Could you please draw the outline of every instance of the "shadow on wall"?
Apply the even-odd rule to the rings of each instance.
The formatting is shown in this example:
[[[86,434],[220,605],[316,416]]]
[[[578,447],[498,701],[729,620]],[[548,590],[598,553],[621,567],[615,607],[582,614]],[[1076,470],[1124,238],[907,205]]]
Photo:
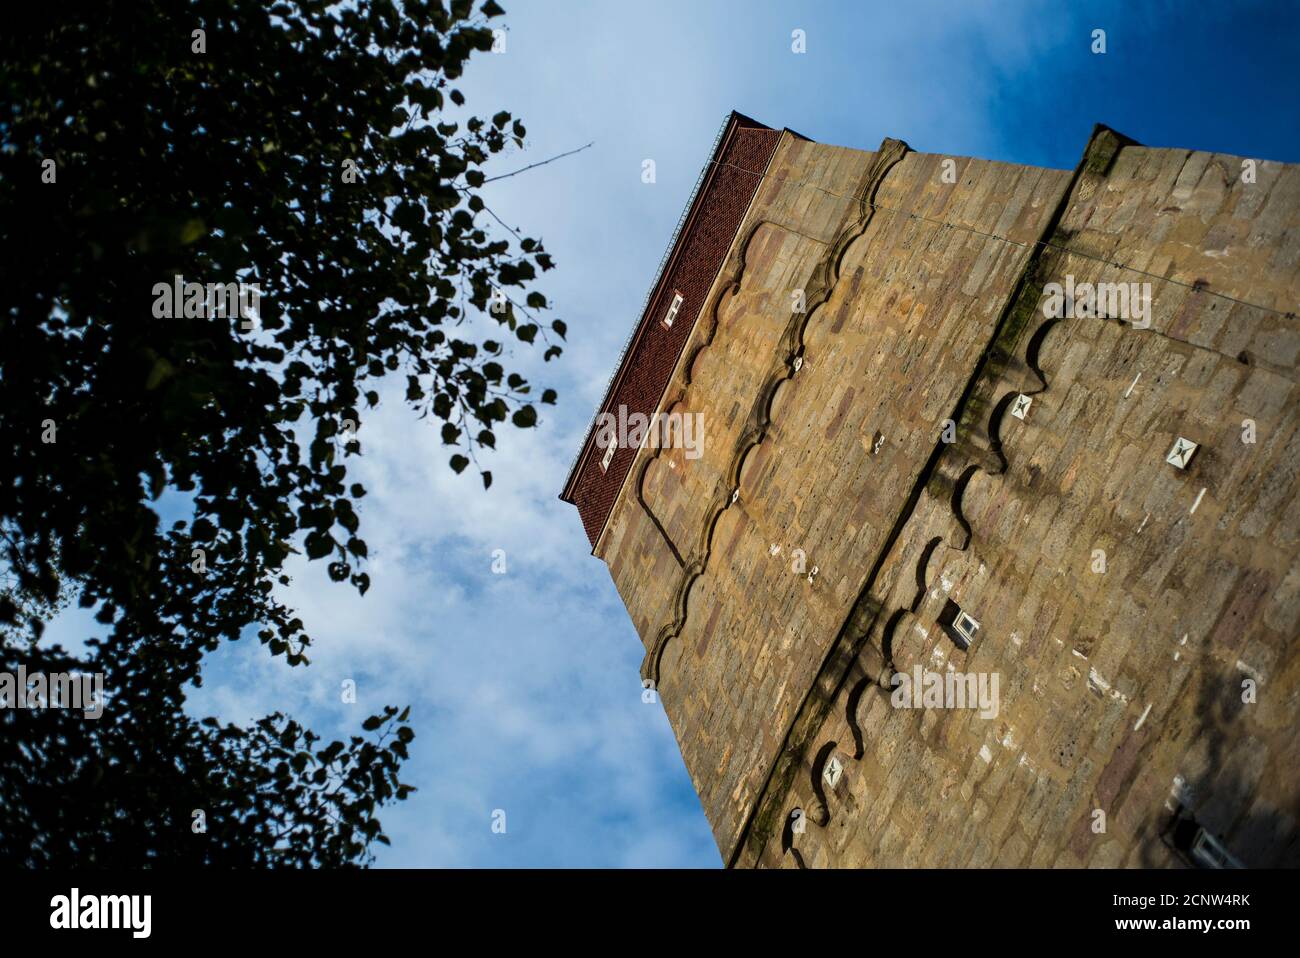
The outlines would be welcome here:
[[[1212,868],[1300,867],[1300,832],[1294,812],[1271,807],[1258,794],[1258,784],[1268,773],[1262,764],[1263,745],[1253,733],[1251,711],[1261,706],[1243,701],[1242,676],[1234,671],[1229,676],[1202,674],[1198,692],[1197,737],[1206,757],[1205,772],[1190,781],[1176,779],[1166,804],[1160,808],[1144,833],[1152,836],[1141,849],[1140,864],[1144,867],[1168,867],[1171,857],[1189,867]],[[1273,753],[1273,772],[1286,776],[1300,774],[1293,756]],[[1290,729],[1279,733],[1289,744]],[[1288,790],[1295,783],[1288,781],[1280,784]],[[1262,686],[1256,694],[1269,694]]]

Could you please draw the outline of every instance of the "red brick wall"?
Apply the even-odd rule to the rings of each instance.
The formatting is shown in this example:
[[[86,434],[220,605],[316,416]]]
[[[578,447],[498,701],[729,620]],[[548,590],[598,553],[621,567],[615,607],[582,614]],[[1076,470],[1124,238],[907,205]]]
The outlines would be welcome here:
[[[622,404],[629,412],[653,413],[759,183],[781,133],[736,114],[732,129],[725,135],[694,207],[640,322],[640,328],[600,412],[616,412]],[[593,549],[637,450],[619,447],[606,473],[600,469],[601,450],[594,447],[594,432],[586,437],[584,450],[563,499],[575,503]],[[684,295],[683,303],[671,328],[664,327],[661,321],[677,291]]]

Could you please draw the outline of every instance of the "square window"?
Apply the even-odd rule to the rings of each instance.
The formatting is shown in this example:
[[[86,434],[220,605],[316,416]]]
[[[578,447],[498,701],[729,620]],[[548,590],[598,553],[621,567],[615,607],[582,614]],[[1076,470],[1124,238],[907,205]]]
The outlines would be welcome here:
[[[1023,394],[1019,394],[1013,403],[1011,412],[1013,416],[1024,421],[1027,416],[1032,402],[1032,398]]]
[[[663,319],[663,325],[668,328],[671,328],[674,320],[683,302],[684,297],[681,293],[675,291],[673,299],[667,313]]]
[[[952,627],[966,639],[968,643],[973,640],[980,627],[979,622],[967,613],[960,611]]]
[[[1196,819],[1193,813],[1179,801],[1173,816],[1161,831],[1161,840],[1175,851],[1185,863],[1194,867],[1213,869],[1240,869],[1246,866],[1227,849],[1222,841],[1205,829]],[[1178,795],[1178,779],[1175,783],[1175,796]]]
[[[1224,846],[1217,838],[1202,827],[1198,829],[1191,847],[1191,858],[1203,867],[1215,869],[1239,869],[1243,866]]]
[[[1196,443],[1179,435],[1165,460],[1179,469],[1186,469],[1199,447]]]
[[[948,600],[938,618],[938,623],[951,640],[962,650],[967,650],[976,637],[981,625],[972,615],[962,610],[953,600]]]
[[[828,785],[832,788],[836,786],[842,775],[843,771],[843,766],[837,756],[831,755],[827,761],[824,769],[823,776]]]
[[[612,441],[606,448],[601,461],[601,468],[602,472],[607,471],[617,448],[617,441]]]

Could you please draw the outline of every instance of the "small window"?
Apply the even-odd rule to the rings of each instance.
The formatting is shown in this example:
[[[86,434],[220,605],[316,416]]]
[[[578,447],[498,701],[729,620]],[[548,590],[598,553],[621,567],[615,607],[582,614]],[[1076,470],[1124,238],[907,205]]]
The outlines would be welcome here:
[[[844,768],[837,756],[831,755],[827,762],[823,773],[823,777],[826,782],[831,788],[835,788],[842,776]]]
[[[1191,846],[1191,856],[1200,866],[1215,869],[1241,869],[1242,865],[1224,846],[1217,838],[1202,827],[1198,829]]]
[[[1217,837],[1205,829],[1196,819],[1190,809],[1179,804],[1172,818],[1161,833],[1162,840],[1174,850],[1185,863],[1195,867],[1211,869],[1241,869],[1246,866],[1233,855]]]
[[[610,443],[606,448],[601,461],[601,468],[602,472],[607,471],[617,448],[617,441],[612,439]]]
[[[962,650],[967,650],[976,637],[981,625],[972,615],[962,610],[953,600],[948,600],[938,619],[938,623],[951,640]]]
[[[672,302],[663,320],[663,325],[668,328],[671,328],[678,312],[683,302],[683,295],[675,291]]]
[[[1166,461],[1180,469],[1186,469],[1200,445],[1179,435],[1166,457]]]

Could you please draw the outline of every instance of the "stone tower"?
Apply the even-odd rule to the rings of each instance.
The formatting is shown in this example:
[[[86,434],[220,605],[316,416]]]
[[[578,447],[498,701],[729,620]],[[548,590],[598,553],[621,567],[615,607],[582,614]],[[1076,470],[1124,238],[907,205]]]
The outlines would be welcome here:
[[[702,423],[702,443],[592,426],[565,488],[646,646],[642,677],[665,707],[725,863],[731,867],[1292,865],[1300,863],[1300,657],[1296,656],[1300,600],[1300,389],[1300,170],[1296,166],[1179,149],[1148,148],[1098,126],[1072,172],[921,153],[889,138],[873,152],[824,145],[733,113],[724,124],[598,413]]]

